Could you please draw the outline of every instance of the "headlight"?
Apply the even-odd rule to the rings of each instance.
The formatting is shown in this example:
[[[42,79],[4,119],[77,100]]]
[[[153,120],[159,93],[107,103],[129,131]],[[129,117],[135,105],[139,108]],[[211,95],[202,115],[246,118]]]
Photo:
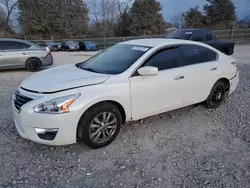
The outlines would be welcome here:
[[[34,112],[39,113],[45,113],[58,114],[65,113],[69,112],[69,106],[81,95],[79,94],[74,94],[76,95],[71,95],[58,98],[47,101],[34,107]]]

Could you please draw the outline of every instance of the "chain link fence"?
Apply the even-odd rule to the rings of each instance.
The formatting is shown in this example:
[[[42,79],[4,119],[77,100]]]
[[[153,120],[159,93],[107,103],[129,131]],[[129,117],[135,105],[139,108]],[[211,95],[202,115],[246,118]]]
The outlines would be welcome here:
[[[150,38],[163,38],[167,36],[167,34],[160,34],[162,35],[158,35],[138,36],[122,37],[102,38],[97,38],[69,39],[64,39],[54,40],[55,42],[72,41],[82,41],[80,40],[87,41],[92,41],[96,43],[99,47],[100,49],[104,49],[120,42],[137,39]],[[219,30],[215,30],[215,36],[216,40],[232,40],[236,42],[237,43],[246,43],[250,42],[250,28],[245,28],[247,29],[235,29]],[[47,40],[33,40],[30,42],[41,43]]]

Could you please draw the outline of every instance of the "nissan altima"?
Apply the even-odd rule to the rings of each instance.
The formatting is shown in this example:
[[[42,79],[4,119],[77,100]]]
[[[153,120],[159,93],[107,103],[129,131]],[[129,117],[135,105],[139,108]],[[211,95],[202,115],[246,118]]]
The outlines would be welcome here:
[[[55,67],[35,74],[22,82],[20,86],[13,94],[13,105],[14,123],[20,135],[25,138],[40,143],[50,145],[63,145],[81,142],[92,148],[99,148],[110,144],[118,135],[121,125],[128,121],[138,120],[150,116],[202,102],[209,108],[217,108],[223,101],[230,94],[236,89],[239,79],[239,73],[236,60],[205,44],[191,41],[172,39],[141,39],[123,42],[115,45],[85,61],[80,63]]]

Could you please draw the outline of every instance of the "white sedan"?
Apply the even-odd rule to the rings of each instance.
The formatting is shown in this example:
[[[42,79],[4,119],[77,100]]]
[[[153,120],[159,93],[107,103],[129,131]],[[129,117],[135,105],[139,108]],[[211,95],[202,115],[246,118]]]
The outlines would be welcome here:
[[[226,97],[236,89],[239,79],[239,74],[236,64],[236,60],[205,44],[196,42],[172,39],[142,39],[124,42],[113,46],[84,62],[71,65],[60,66],[37,73],[23,81],[13,96],[13,110],[15,126],[21,136],[35,142],[51,145],[63,145],[75,143],[79,140],[92,148],[98,148],[103,147],[111,143],[119,133],[121,125],[128,121],[136,120],[193,104],[203,102],[210,108],[217,108]]]

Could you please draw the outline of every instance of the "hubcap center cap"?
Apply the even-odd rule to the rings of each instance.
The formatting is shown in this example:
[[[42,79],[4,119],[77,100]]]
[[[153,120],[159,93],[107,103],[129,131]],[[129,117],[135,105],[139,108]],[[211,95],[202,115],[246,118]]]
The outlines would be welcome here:
[[[219,100],[220,99],[222,94],[221,93],[217,93],[219,94],[216,94],[216,100]]]

